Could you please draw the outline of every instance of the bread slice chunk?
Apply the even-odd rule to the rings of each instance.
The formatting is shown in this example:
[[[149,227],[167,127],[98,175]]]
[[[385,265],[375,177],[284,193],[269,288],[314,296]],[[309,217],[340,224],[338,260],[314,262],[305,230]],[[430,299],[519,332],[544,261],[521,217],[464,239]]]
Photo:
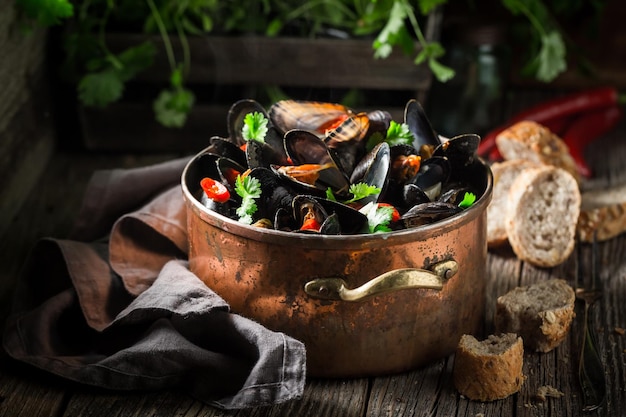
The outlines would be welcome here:
[[[576,168],[575,162],[572,157],[567,146],[564,141],[546,127],[534,121],[521,121],[511,126],[500,133],[496,138],[496,146],[505,160],[524,159],[536,162],[555,166],[563,169],[570,173],[580,183],[580,176]]]
[[[551,166],[543,166],[526,170],[519,175],[512,185],[509,194],[508,210],[506,212],[506,231],[509,242],[516,255],[521,259],[540,267],[552,267],[561,263],[568,258],[574,248],[576,228],[581,206],[581,195],[575,178],[565,170]]]
[[[487,208],[487,241],[490,248],[498,247],[507,243],[506,218],[506,214],[508,210],[509,192],[513,183],[524,170],[541,166],[543,164],[521,159],[509,160],[492,164],[491,168],[493,175],[493,184],[492,199]]]
[[[561,279],[551,279],[528,286],[519,287],[497,298],[494,322],[496,332],[513,332],[519,335],[523,340],[524,345],[531,350],[547,353],[561,344],[569,331],[574,315],[575,293],[571,286]]]
[[[592,242],[595,234],[596,241],[602,241],[610,239],[622,233],[626,232],[626,184],[622,184],[612,188],[590,191],[582,193],[581,211],[578,222],[577,229],[580,240],[584,242]]]
[[[456,349],[453,373],[453,381],[456,388],[461,394],[472,400],[483,401],[492,401],[505,398],[519,391],[525,380],[523,373],[523,355],[524,351],[522,339],[515,334],[510,333],[498,335],[491,335],[483,341],[478,341],[473,335],[463,335]]]

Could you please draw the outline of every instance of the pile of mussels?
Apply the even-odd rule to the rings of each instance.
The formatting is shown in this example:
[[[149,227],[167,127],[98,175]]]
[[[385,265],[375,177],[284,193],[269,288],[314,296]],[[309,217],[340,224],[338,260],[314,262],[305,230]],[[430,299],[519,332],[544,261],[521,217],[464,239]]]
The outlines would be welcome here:
[[[289,100],[275,102],[268,111],[255,100],[241,100],[232,105],[227,116],[228,138],[213,136],[209,145],[196,159],[203,177],[210,177],[226,186],[230,191],[230,199],[224,203],[215,202],[200,191],[196,197],[209,209],[234,219],[238,218],[235,211],[242,201],[234,190],[234,179],[238,173],[258,178],[262,189],[253,218],[253,226],[293,232],[331,234],[356,234],[369,232],[368,219],[361,209],[369,203],[384,203],[394,206],[400,216],[390,223],[390,230],[404,229],[432,223],[456,214],[464,209],[458,206],[466,193],[472,193],[479,197],[484,189],[485,175],[477,156],[480,137],[474,134],[464,134],[448,139],[440,137],[433,129],[421,105],[415,100],[410,100],[405,106],[404,121],[413,136],[412,144],[391,145],[383,140],[370,151],[365,150],[368,138],[376,134],[385,136],[392,119],[390,113],[380,110],[359,114],[340,104]],[[245,115],[258,111],[269,119],[269,128],[264,141],[245,141],[242,134]],[[340,202],[350,200],[350,185],[362,182],[380,188],[379,193],[348,204]],[[301,230],[304,219],[312,217],[320,224],[319,230]],[[329,188],[335,198],[327,198]]]

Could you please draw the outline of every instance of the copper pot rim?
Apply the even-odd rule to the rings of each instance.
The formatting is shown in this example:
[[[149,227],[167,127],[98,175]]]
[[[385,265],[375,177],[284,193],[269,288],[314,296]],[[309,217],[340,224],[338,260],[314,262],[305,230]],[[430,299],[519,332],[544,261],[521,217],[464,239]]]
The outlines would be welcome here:
[[[485,169],[487,177],[485,190],[476,202],[469,208],[460,213],[432,224],[409,229],[404,229],[390,232],[371,234],[343,235],[325,235],[303,234],[270,229],[265,229],[247,225],[208,209],[202,205],[189,189],[186,179],[188,171],[202,151],[186,164],[181,176],[181,187],[185,202],[188,208],[203,221],[212,226],[232,234],[257,241],[286,245],[304,245],[308,248],[343,248],[356,247],[361,248],[369,246],[392,245],[429,239],[435,236],[442,235],[473,221],[486,211],[487,207],[491,200],[493,187],[493,174],[489,166],[481,158],[480,162]]]

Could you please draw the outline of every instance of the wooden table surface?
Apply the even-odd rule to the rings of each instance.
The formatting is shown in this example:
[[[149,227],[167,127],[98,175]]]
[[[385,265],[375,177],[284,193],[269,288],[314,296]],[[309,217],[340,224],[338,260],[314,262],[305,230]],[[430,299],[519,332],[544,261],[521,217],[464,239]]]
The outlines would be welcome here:
[[[0,357],[0,416],[91,416],[95,417],[132,416],[391,416],[582,416],[581,393],[577,375],[578,357],[581,340],[581,313],[563,344],[548,354],[525,352],[524,372],[527,378],[520,392],[506,399],[488,403],[471,401],[458,394],[452,383],[453,356],[439,360],[426,367],[397,375],[345,380],[312,379],[307,382],[303,398],[278,406],[233,412],[226,412],[206,405],[180,392],[123,393],[97,390],[68,382],[12,361],[5,354]],[[77,213],[88,178],[95,169],[138,166],[169,159],[176,155],[104,155],[58,152],[47,169],[40,187],[36,187],[19,215],[10,221],[7,234],[0,239],[0,257],[3,267],[0,273],[1,318],[3,323],[8,313],[12,291],[29,249],[38,238],[46,236],[64,237],[71,227],[73,216]],[[605,290],[597,306],[594,326],[598,332],[598,345],[607,381],[607,402],[601,410],[587,415],[624,416],[626,403],[626,336],[622,329],[626,328],[626,233],[599,245],[600,276]],[[519,285],[526,285],[553,277],[563,278],[573,284],[577,261],[588,272],[591,245],[582,244],[566,262],[555,268],[541,269],[520,261],[511,252],[489,253],[485,331],[490,332],[496,297]],[[587,157],[596,170],[596,177],[583,185],[587,188],[599,188],[626,182],[626,123],[618,129],[595,143]],[[554,387],[565,395],[541,401],[537,396],[538,388],[544,386]],[[509,113],[543,97],[530,95],[525,102],[517,102],[508,109]]]

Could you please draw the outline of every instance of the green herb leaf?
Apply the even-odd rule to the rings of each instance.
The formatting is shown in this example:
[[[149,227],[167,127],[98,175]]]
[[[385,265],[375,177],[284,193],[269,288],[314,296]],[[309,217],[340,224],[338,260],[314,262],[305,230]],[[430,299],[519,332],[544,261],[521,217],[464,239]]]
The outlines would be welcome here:
[[[556,31],[552,31],[541,37],[541,49],[537,57],[538,65],[536,76],[540,81],[549,82],[553,80],[561,73],[566,70],[567,66],[566,59],[566,49],[560,33]]]
[[[381,189],[375,186],[370,185],[366,183],[360,182],[361,183],[351,184],[349,188],[349,192],[353,195],[353,198],[344,202],[344,204],[348,204],[362,199],[371,195],[375,195],[380,193]]]
[[[326,190],[325,195],[326,193],[326,199],[333,201],[337,201],[337,200],[331,188],[329,186]]]
[[[68,0],[16,0],[16,6],[23,11],[26,16],[37,21],[37,23],[43,26],[50,26],[60,24],[62,20],[73,16],[74,12],[72,3]]]
[[[403,1],[395,1],[390,11],[388,20],[387,22],[376,38],[373,45],[375,51],[374,56],[376,58],[387,58],[391,53],[395,42],[399,36],[399,33],[404,29],[404,21],[407,16],[407,12]]]
[[[414,138],[412,134],[409,129],[409,126],[405,123],[398,123],[394,121],[391,121],[386,135],[385,140],[390,146],[401,144],[411,144]]]
[[[389,224],[391,222],[393,215],[393,208],[388,206],[380,206],[376,203],[370,202],[359,210],[361,213],[365,214],[368,220],[368,225],[369,233],[386,232],[391,231]]]
[[[193,106],[195,98],[192,92],[183,88],[166,89],[161,92],[153,104],[153,108],[157,120],[163,125],[167,127],[180,127],[184,126],[188,114]]]
[[[268,119],[261,112],[255,112],[246,114],[244,121],[244,125],[242,129],[242,135],[245,141],[255,140],[260,142],[264,142],[265,135],[267,134],[268,129],[267,127],[268,123]]]
[[[470,192],[465,192],[463,200],[457,205],[461,208],[467,208],[471,206],[475,201],[476,199],[476,195]]]
[[[418,3],[420,11],[423,15],[427,15],[428,14],[438,6],[447,3],[447,0],[419,0]]]
[[[107,69],[102,71],[88,74],[84,76],[79,80],[78,87],[78,95],[81,102],[87,106],[99,107],[103,107],[117,100],[122,96],[124,88],[124,83],[120,76],[119,72],[112,69]]]
[[[242,199],[241,205],[236,209],[236,213],[239,217],[239,221],[246,224],[251,224],[253,220],[252,217],[257,210],[257,206],[255,200],[261,196],[261,186],[260,181],[256,178],[249,176],[242,177],[241,175],[238,175],[235,182],[235,191]]]

